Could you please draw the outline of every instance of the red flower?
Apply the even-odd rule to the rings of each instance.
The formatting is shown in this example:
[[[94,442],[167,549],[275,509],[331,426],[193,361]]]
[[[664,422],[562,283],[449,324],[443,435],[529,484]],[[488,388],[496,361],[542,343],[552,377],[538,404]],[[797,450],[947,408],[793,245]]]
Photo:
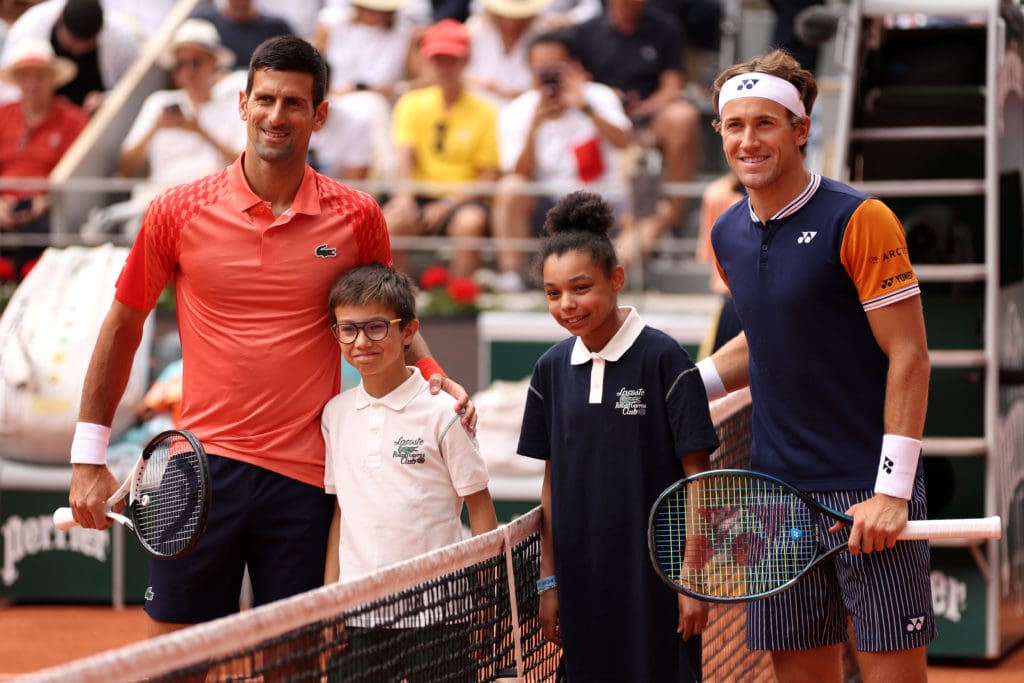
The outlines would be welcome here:
[[[26,278],[33,268],[37,265],[39,261],[39,257],[38,257],[23,264],[21,270],[20,275],[21,279]]]
[[[448,286],[447,290],[450,297],[454,302],[464,304],[472,304],[476,299],[479,292],[477,285],[472,279],[465,277],[458,277],[452,279]]]
[[[443,287],[449,283],[449,272],[445,266],[438,265],[427,268],[422,272],[420,280],[420,287],[424,290],[429,290],[438,287]]]
[[[13,280],[16,274],[13,262],[6,258],[0,257],[0,281]]]

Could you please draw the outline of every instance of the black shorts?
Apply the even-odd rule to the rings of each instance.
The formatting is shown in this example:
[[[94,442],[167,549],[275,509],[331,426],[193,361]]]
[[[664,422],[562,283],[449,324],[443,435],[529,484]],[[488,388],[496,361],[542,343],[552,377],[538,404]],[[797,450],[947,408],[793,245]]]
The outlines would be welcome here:
[[[179,624],[199,623],[237,612],[244,570],[248,566],[255,605],[264,604],[323,585],[327,537],[335,505],[335,497],[327,494],[322,489],[247,463],[215,455],[209,455],[212,495],[207,527],[196,548],[190,553],[176,560],[149,559],[149,583],[145,595],[145,610],[150,617],[158,621]]]

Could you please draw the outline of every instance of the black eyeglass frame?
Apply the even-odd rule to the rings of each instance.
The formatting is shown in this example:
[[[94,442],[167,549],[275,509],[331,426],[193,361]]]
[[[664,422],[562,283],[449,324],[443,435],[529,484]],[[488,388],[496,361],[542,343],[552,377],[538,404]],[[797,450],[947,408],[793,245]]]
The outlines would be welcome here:
[[[397,319],[386,320],[374,319],[361,322],[337,322],[331,326],[332,334],[339,343],[347,345],[357,342],[360,330],[369,341],[381,341],[387,338],[392,324],[403,322],[403,318],[395,318]],[[339,330],[340,326],[355,327],[355,334],[350,340],[346,341],[341,338]],[[367,325],[376,324],[384,324],[384,329],[383,334],[378,337],[373,336],[367,328]]]

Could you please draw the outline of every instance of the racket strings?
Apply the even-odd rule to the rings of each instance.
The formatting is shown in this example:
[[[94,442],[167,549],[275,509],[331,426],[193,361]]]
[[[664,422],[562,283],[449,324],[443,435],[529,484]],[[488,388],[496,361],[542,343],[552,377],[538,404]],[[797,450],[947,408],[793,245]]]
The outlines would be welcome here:
[[[665,502],[655,519],[654,544],[659,561],[671,580],[689,592],[717,599],[738,599],[766,593],[795,579],[816,556],[818,534],[814,531],[815,516],[801,499],[769,481],[738,475],[725,475],[694,480],[676,491]]]
[[[201,513],[202,479],[198,455],[186,439],[179,436],[172,436],[153,446],[145,467],[138,478],[132,504],[133,521],[140,540],[157,554],[167,556],[175,555],[190,545],[194,536],[200,532],[202,517]]]

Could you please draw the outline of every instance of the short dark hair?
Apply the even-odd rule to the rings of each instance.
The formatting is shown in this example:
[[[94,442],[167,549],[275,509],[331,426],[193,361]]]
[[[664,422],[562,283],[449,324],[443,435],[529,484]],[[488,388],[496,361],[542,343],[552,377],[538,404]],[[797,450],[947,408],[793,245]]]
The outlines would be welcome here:
[[[76,37],[83,40],[91,39],[98,35],[103,26],[103,10],[99,0],[67,0],[60,17],[60,21],[67,31]]]
[[[530,55],[535,47],[539,45],[559,45],[563,47],[568,57],[574,61],[578,61],[578,55],[574,46],[574,42],[569,34],[564,31],[547,31],[535,35],[529,42],[527,48],[527,55]]]
[[[339,276],[333,284],[328,297],[329,314],[333,323],[337,322],[334,311],[338,306],[349,305],[362,306],[372,304],[380,304],[391,308],[402,321],[401,326],[417,317],[415,304],[416,286],[410,276],[378,262],[370,264],[356,267]]]
[[[251,94],[255,72],[261,70],[270,70],[289,71],[310,74],[313,78],[313,108],[317,107],[325,100],[327,83],[327,70],[325,61],[319,51],[309,42],[295,35],[283,35],[270,38],[261,43],[254,51],[250,60],[246,86],[246,95]]]
[[[614,209],[604,198],[594,192],[576,191],[563,197],[545,215],[544,230],[549,234],[542,243],[538,256],[537,269],[542,270],[546,259],[553,254],[559,256],[571,251],[580,251],[588,253],[593,261],[610,278],[619,261],[607,231],[615,224]]]

